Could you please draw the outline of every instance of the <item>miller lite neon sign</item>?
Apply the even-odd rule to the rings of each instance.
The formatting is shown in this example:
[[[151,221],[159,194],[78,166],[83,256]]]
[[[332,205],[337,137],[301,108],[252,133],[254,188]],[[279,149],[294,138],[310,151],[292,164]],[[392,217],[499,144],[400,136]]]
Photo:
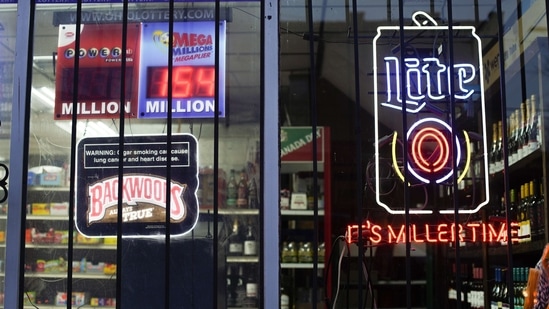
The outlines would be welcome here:
[[[416,12],[411,16],[415,25],[403,27],[403,34],[400,26],[380,26],[373,41],[374,105],[375,137],[377,141],[382,140],[379,127],[381,115],[395,119],[402,119],[405,112],[407,121],[403,122],[402,129],[395,129],[390,142],[391,164],[395,174],[403,184],[421,186],[440,186],[451,187],[455,181],[460,185],[469,178],[475,159],[475,183],[479,188],[479,192],[473,205],[457,210],[461,214],[476,213],[489,202],[489,178],[486,133],[486,120],[482,65],[482,43],[473,26],[452,26],[454,32],[459,31],[459,37],[455,38],[456,44],[467,44],[472,53],[465,55],[461,53],[454,63],[449,65],[444,62],[448,58],[444,54],[445,43],[449,34],[449,26],[439,26],[433,18],[424,12]],[[394,206],[394,201],[390,201],[381,190],[383,178],[380,172],[380,148],[384,146],[377,142],[375,146],[375,191],[377,204],[393,214],[402,214],[406,212],[405,206]],[[454,124],[452,116],[457,105],[474,106],[478,111],[480,132],[474,134],[476,141],[471,136],[471,132]],[[428,209],[407,209],[411,214],[454,213],[453,205]],[[405,36],[405,45],[388,51],[387,47],[399,40],[398,35]],[[472,143],[478,143],[477,152],[473,159]],[[407,155],[407,160],[402,160],[403,155]],[[442,41],[436,38],[447,38]],[[406,145],[407,149],[401,148]]]

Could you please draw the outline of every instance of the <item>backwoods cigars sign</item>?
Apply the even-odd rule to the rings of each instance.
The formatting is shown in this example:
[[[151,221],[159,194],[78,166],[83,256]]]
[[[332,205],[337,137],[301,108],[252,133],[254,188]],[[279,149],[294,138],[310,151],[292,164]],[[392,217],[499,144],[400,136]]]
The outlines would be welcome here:
[[[125,137],[123,146],[120,150],[118,137],[94,138],[87,138],[80,141],[78,148],[77,168],[76,227],[84,235],[94,237],[116,236],[117,222],[121,218],[124,236],[154,236],[163,235],[167,227],[166,211],[169,207],[169,220],[171,235],[181,235],[191,231],[198,219],[198,204],[196,194],[198,182],[197,140],[191,135],[174,135],[171,139],[171,145],[168,149],[166,136],[139,136]],[[167,176],[168,160],[170,160],[171,179],[168,184]],[[121,179],[119,175],[120,160],[122,160],[123,171]],[[119,200],[122,202],[121,215],[119,215]],[[122,180],[122,189],[119,195],[119,184]]]

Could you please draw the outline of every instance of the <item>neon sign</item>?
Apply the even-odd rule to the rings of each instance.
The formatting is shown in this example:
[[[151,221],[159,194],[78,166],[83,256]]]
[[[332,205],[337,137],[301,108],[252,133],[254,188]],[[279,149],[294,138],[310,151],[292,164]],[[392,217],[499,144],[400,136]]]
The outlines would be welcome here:
[[[409,241],[415,243],[454,243],[458,238],[460,243],[469,242],[473,243],[478,242],[496,242],[505,243],[508,241],[507,228],[507,224],[504,222],[483,223],[479,222],[471,222],[462,224],[446,223],[434,225],[424,224],[420,225],[412,224],[408,226]],[[363,240],[374,245],[382,243],[389,244],[406,243],[406,225],[395,226],[389,225],[384,226],[367,222],[361,228]],[[359,240],[359,225],[348,225],[345,237],[347,243],[357,243]],[[510,233],[512,242],[519,242],[517,222],[511,222],[511,228]]]
[[[452,26],[453,31],[459,32],[459,44],[465,43],[470,50],[475,51],[470,55],[459,54],[460,60],[448,65],[443,61],[449,56],[444,54],[446,40],[437,40],[438,37],[448,37],[449,28],[438,24],[433,18],[424,12],[419,11],[412,14],[413,26],[404,26],[403,30],[398,26],[380,26],[373,41],[374,113],[376,141],[389,140],[392,169],[398,180],[410,186],[439,186],[452,187],[455,180],[460,187],[466,181],[470,181],[471,170],[475,169],[475,185],[479,187],[474,204],[458,210],[459,214],[469,214],[476,213],[489,202],[489,175],[488,166],[485,101],[484,96],[482,56],[482,43],[473,26]],[[381,190],[383,178],[380,171],[382,165],[381,148],[385,145],[379,142],[375,144],[375,191],[377,204],[393,214],[404,214],[406,209],[395,207],[395,203]],[[471,128],[461,128],[454,122],[454,113],[458,105],[471,108],[478,112],[480,132],[471,135]],[[454,209],[439,208],[435,210],[424,207],[419,209],[407,209],[410,214],[454,213]],[[380,126],[383,120],[388,121],[397,128],[388,139],[380,136]],[[391,46],[399,35],[405,36],[405,46]],[[402,124],[402,128],[394,124],[394,119],[402,119],[404,112],[408,121]],[[472,147],[471,143],[477,143],[476,148]],[[406,156],[407,160],[403,160],[402,156]],[[390,51],[394,55],[387,55]]]
[[[462,64],[454,64],[451,68],[440,63],[439,59],[430,57],[421,59],[415,58],[404,58],[406,87],[407,91],[406,96],[406,111],[409,113],[416,113],[422,110],[427,103],[426,100],[433,101],[445,100],[448,96],[452,95],[456,99],[465,100],[471,97],[475,91],[472,89],[468,89],[468,84],[474,82],[476,77],[476,72],[475,67],[471,64],[466,63]],[[381,106],[402,110],[401,78],[399,58],[392,56],[390,57],[385,57],[385,70],[387,102],[381,102]],[[454,75],[457,75],[457,80],[456,91],[452,94],[450,85],[453,81]]]

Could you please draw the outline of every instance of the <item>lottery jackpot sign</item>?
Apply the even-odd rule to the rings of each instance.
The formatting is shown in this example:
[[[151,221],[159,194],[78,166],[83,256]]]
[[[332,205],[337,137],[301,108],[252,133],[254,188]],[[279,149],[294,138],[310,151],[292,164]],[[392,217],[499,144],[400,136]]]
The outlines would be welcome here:
[[[381,153],[390,153],[390,164],[397,179],[411,187],[438,187],[447,189],[457,182],[458,187],[473,177],[479,193],[473,203],[459,209],[459,213],[475,213],[488,203],[489,198],[485,103],[484,95],[481,41],[473,26],[453,26],[451,33],[448,26],[439,25],[432,17],[422,11],[412,14],[413,26],[380,26],[373,41],[375,141],[388,140],[387,144],[375,143],[376,203],[392,214],[405,213],[404,203],[397,207],[382,190],[384,177],[380,170],[382,165]],[[471,128],[460,127],[455,118],[457,107],[474,110],[475,118],[470,119],[481,124],[474,129],[480,132],[471,132]],[[389,138],[382,138],[380,134],[381,116],[396,119],[403,119],[401,128],[395,130]],[[454,213],[453,204],[434,209],[424,206],[408,210],[412,214]],[[454,36],[455,48],[466,46],[471,53],[466,55],[462,52],[449,62],[448,35]],[[395,45],[399,35],[404,36],[404,46]]]

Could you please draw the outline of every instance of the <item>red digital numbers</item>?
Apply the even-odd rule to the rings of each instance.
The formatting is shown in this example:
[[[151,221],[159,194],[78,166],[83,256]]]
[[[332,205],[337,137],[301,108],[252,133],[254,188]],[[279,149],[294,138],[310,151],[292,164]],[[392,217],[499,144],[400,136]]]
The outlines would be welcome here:
[[[209,97],[214,97],[215,93],[215,66],[176,66],[172,68],[172,98]],[[169,72],[168,67],[149,67],[147,71],[147,98],[164,98],[168,96],[168,80]]]

